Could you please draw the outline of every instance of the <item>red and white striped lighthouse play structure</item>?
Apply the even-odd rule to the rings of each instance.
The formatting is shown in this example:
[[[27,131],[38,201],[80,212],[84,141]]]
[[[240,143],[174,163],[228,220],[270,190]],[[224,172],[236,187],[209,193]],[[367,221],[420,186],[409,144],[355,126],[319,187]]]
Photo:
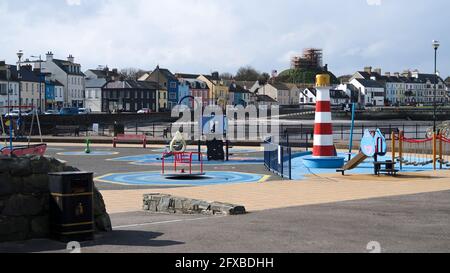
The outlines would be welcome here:
[[[316,76],[316,110],[314,134],[314,140],[313,155],[304,159],[304,164],[310,168],[341,168],[344,164],[344,157],[338,157],[335,149],[333,135],[333,129],[331,109],[330,92],[330,76],[327,74],[321,74]]]

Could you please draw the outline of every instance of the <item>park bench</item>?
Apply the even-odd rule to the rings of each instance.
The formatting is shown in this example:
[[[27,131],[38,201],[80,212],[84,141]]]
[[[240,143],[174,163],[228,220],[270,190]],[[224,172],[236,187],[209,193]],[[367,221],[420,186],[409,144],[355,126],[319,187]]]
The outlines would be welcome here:
[[[138,142],[143,144],[143,147],[145,150],[147,142],[147,138],[146,135],[142,134],[138,135],[126,134],[118,134],[117,136],[113,138],[113,147],[115,148],[117,147],[117,143],[131,143]]]
[[[70,135],[79,136],[80,130],[80,126],[62,125],[56,125],[54,129],[53,134],[54,136],[63,135]]]

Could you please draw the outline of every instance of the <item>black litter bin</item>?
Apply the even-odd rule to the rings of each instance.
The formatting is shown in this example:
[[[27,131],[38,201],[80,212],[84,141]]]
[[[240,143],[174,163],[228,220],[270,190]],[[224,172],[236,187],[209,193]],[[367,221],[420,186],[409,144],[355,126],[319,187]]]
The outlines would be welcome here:
[[[93,173],[81,172],[64,172],[60,173],[49,173],[49,187],[51,196],[50,200],[50,225],[52,238],[63,242],[80,241],[78,242],[93,240],[94,236],[93,198]]]

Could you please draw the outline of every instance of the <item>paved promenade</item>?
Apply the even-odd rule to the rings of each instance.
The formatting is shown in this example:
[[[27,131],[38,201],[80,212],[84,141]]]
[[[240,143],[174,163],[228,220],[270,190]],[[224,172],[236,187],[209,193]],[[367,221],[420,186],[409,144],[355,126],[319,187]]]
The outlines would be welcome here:
[[[164,193],[178,196],[205,200],[226,202],[243,205],[251,212],[273,209],[322,204],[384,197],[399,196],[450,190],[450,171],[442,171],[438,172],[425,172],[418,174],[404,174],[396,178],[383,176],[377,177],[370,175],[351,175],[347,176],[335,175],[329,175],[318,177],[313,177],[300,181],[277,181],[258,183],[248,183],[244,184],[162,189],[124,190],[102,191],[109,212],[114,213],[138,211],[142,209],[142,195],[150,193]]]

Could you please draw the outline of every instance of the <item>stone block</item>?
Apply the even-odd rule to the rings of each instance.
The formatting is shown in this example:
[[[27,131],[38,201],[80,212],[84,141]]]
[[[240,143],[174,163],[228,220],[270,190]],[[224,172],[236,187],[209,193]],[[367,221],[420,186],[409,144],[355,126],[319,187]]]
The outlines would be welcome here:
[[[30,225],[28,219],[25,217],[12,217],[0,216],[0,242],[13,241],[25,240],[29,238],[29,233]]]
[[[30,233],[31,238],[45,238],[49,236],[50,234],[49,215],[46,215],[42,216],[34,217],[31,221],[31,235]]]
[[[21,193],[27,194],[38,193],[48,193],[49,191],[48,176],[47,174],[34,174],[32,175],[27,177],[23,177],[22,188]]]
[[[0,174],[3,173],[9,173],[12,163],[13,165],[14,159],[6,156],[5,156],[0,156]]]
[[[44,157],[34,157],[31,159],[31,163],[32,173],[35,174],[48,174],[50,171],[50,163],[48,159]]]
[[[29,158],[24,157],[22,158],[14,158],[12,162],[10,164],[10,171],[9,171],[12,176],[16,176],[23,177],[28,176],[32,174],[31,161]]]
[[[11,176],[7,173],[0,173],[0,196],[4,196],[11,195],[15,193],[15,187]]]
[[[12,196],[5,202],[3,212],[2,210],[2,215],[7,216],[33,216],[41,214],[45,210],[44,206],[49,207],[44,203],[48,203],[48,198],[44,198],[43,196],[30,196],[19,194],[17,194]]]

